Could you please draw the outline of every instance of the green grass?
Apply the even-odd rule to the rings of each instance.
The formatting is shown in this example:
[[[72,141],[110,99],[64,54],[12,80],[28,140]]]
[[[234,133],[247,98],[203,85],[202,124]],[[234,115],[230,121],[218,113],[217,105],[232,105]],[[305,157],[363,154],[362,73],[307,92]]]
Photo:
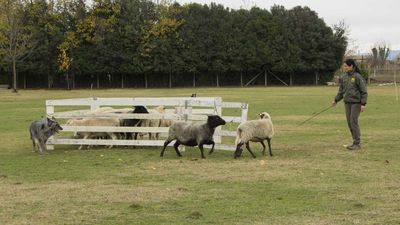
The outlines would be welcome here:
[[[239,88],[164,89],[85,90],[63,91],[32,90],[22,91],[16,94],[0,90],[0,224],[7,224],[322,224],[400,224],[400,155],[398,151],[400,144],[400,102],[396,101],[393,87],[380,87],[372,86],[366,111],[360,116],[363,150],[356,152],[346,151],[341,145],[351,143],[342,103],[301,126],[298,124],[329,105],[337,91],[337,87]],[[127,148],[76,150],[76,146],[56,146],[55,150],[44,156],[31,152],[28,128],[31,121],[39,118],[45,113],[44,100],[81,97],[137,97],[188,96],[195,91],[199,97],[221,96],[223,101],[249,102],[249,119],[255,119],[259,112],[266,111],[270,113],[274,122],[276,134],[272,142],[274,157],[262,157],[259,144],[252,145],[257,158],[253,160],[245,150],[241,159],[233,160],[232,152],[218,151],[201,161],[198,148],[188,148],[179,159],[170,147],[162,160],[159,156],[160,148]],[[228,128],[233,129],[235,125],[227,124]]]

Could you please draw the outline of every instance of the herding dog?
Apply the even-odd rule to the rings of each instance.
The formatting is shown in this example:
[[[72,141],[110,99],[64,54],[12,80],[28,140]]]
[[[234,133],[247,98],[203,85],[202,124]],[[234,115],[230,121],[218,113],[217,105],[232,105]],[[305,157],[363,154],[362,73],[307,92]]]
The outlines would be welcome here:
[[[46,151],[47,151],[46,144],[48,138],[55,134],[57,132],[61,130],[63,130],[59,123],[55,121],[54,116],[52,119],[48,118],[40,120],[34,121],[30,126],[30,137],[32,141],[33,145],[33,147],[32,151],[35,152],[36,150],[36,146],[39,150],[41,155],[42,154]]]

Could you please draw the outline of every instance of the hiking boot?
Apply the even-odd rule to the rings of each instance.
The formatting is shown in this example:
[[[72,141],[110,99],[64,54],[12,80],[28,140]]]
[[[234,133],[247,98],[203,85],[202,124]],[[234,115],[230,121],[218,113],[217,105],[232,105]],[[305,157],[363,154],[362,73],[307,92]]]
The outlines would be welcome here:
[[[356,145],[354,144],[350,146],[345,147],[349,150],[360,150],[361,148],[361,146],[360,145]]]

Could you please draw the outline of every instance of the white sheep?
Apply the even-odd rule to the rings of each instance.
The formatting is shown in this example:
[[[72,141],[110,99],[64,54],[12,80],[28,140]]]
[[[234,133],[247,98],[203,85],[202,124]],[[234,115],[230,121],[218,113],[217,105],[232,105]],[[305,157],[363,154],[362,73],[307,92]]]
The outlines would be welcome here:
[[[162,119],[143,119],[140,125],[142,127],[160,127]],[[151,114],[164,114],[165,112],[165,106],[158,106],[156,107],[147,111]],[[157,133],[153,134],[149,132],[149,140],[158,139],[159,133]],[[143,139],[143,136],[147,133],[141,133],[139,134]]]
[[[266,147],[263,141],[266,140],[268,141],[269,155],[272,156],[271,144],[271,140],[274,134],[274,130],[272,120],[269,114],[264,112],[260,114],[259,113],[260,119],[256,120],[252,120],[243,122],[238,126],[237,131],[237,135],[235,143],[236,147],[236,150],[234,154],[234,158],[240,157],[242,152],[242,147],[245,143],[247,149],[255,159],[256,157],[250,149],[249,142],[260,142],[263,147],[263,151],[262,152],[264,156]]]
[[[85,115],[95,115],[107,113],[114,110],[112,107],[99,107],[101,108],[97,108],[93,110],[86,112]]]
[[[120,120],[116,118],[85,118],[81,119],[71,119],[67,121],[66,125],[73,126],[108,126],[115,127],[120,126]],[[90,139],[101,137],[108,136],[112,138],[114,140],[118,139],[116,134],[112,132],[78,132],[83,136],[83,140],[84,139],[92,138]],[[79,148],[79,150],[82,149],[82,144]],[[112,145],[108,147],[110,148],[114,147]]]

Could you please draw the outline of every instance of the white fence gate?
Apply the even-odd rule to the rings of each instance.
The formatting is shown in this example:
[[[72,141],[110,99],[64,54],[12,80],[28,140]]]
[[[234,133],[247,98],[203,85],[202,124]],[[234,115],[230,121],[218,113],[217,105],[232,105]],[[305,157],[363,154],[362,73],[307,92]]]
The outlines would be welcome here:
[[[147,98],[94,98],[65,99],[61,100],[46,100],[46,113],[49,118],[53,116],[57,119],[82,118],[99,118],[110,117],[122,119],[170,119],[176,121],[205,121],[210,114],[219,115],[227,122],[226,127],[230,123],[236,123],[235,129],[239,123],[247,120],[248,104],[244,103],[230,102],[223,102],[221,97],[203,97],[195,98],[189,97]],[[122,140],[100,139],[79,139],[53,136],[48,140],[47,145],[48,149],[54,149],[54,145],[104,145],[137,146],[163,146],[165,140]],[[158,133],[164,134],[165,137],[168,132],[169,127],[133,127],[87,126],[72,126],[62,125],[64,132],[135,132]],[[144,114],[122,113],[105,113],[96,115],[89,112],[105,106],[128,106],[130,107],[140,105],[148,107],[165,106],[167,109],[165,114]],[[222,136],[233,137],[237,134],[235,131],[224,130],[219,126],[214,133],[215,149],[226,150],[233,150],[236,148],[231,144],[226,144],[222,143]],[[222,115],[222,108],[235,108],[240,109],[241,115],[237,116],[226,116]],[[66,108],[86,105],[89,109],[64,111],[56,112],[56,107]],[[173,141],[170,146],[174,145]]]

